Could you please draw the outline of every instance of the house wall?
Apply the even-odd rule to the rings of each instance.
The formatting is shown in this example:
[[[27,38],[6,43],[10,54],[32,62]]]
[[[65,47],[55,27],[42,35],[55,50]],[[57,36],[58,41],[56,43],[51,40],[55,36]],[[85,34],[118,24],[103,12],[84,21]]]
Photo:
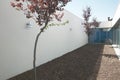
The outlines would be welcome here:
[[[111,30],[113,34],[111,35],[113,35],[112,42],[113,40],[113,45],[116,45],[119,49],[120,47],[120,25],[116,25],[116,26],[111,29]]]
[[[39,27],[31,20],[26,19],[24,15],[21,11],[17,11],[10,6],[10,0],[1,0],[0,3],[0,45],[0,80],[5,80],[9,78],[19,74],[33,68],[32,63],[33,65],[33,51],[35,38],[37,34],[39,31]],[[69,23],[64,26],[54,26],[50,27],[43,33],[42,34],[39,39],[37,49],[37,66],[45,63],[51,60],[61,56],[68,52],[69,52],[88,43],[88,39],[83,27],[81,24],[81,19],[80,19],[76,16],[72,14],[67,11],[65,11],[65,15],[63,18],[61,23],[67,21],[68,19]],[[26,23],[30,21],[32,21],[33,25],[34,26],[30,28],[26,28]],[[58,23],[56,20],[55,23]]]
[[[114,26],[116,22],[117,22],[120,17],[120,2],[119,0],[119,4],[114,15],[112,22],[112,26]]]
[[[113,44],[112,45],[115,51],[115,52],[119,59],[120,61],[120,24],[116,25],[110,30],[114,33],[111,34],[113,35],[112,42]]]
[[[113,44],[112,45],[115,51],[115,52],[117,55],[120,61],[120,0],[119,3],[118,8],[117,8],[114,16],[112,22],[112,26],[111,30],[113,33],[112,32],[113,37],[112,40]]]
[[[113,17],[113,20],[111,21],[107,21],[101,22],[98,28],[111,28],[115,25],[118,20],[119,20],[120,16],[119,13],[120,15],[120,0],[119,3],[115,13]]]

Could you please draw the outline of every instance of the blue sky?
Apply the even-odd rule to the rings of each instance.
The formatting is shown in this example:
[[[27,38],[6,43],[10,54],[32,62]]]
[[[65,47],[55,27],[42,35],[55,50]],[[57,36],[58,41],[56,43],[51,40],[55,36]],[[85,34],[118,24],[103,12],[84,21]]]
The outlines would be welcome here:
[[[81,18],[82,18],[83,11],[82,13],[83,9],[84,9],[88,6],[90,6],[92,10],[91,13],[92,11],[92,17],[97,17],[97,20],[102,21],[106,21],[107,19],[107,17],[111,17],[111,19],[114,15],[118,5],[120,1],[120,0],[72,0],[72,2],[68,3],[68,5],[64,8],[66,9],[73,13]]]

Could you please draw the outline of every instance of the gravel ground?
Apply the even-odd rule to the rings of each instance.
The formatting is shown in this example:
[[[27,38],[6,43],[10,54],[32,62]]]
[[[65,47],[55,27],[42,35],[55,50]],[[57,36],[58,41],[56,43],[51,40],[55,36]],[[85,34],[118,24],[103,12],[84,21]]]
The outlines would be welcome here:
[[[88,44],[84,46],[66,54],[49,62],[38,67],[37,68],[37,76],[38,80],[120,80],[120,62],[115,54],[115,53],[111,45],[97,44],[91,45],[93,44]],[[23,73],[12,78],[8,79],[9,80],[34,80],[33,77],[33,70],[29,70],[29,71]]]

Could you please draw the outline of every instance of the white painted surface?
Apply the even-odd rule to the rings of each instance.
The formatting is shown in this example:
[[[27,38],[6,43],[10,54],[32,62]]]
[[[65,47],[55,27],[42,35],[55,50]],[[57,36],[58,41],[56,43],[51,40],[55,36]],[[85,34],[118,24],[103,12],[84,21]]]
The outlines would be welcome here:
[[[112,22],[112,26],[114,26],[116,22],[117,22],[120,17],[120,2],[117,8],[114,16]]]
[[[117,8],[112,21],[107,21],[101,22],[98,28],[110,28],[114,26],[116,24],[120,17],[120,3]]]
[[[111,28],[112,26],[112,22],[110,21],[103,21],[105,22],[101,22],[98,28]]]
[[[120,61],[120,49],[117,47],[119,46],[114,44],[112,45],[115,51],[115,52],[119,59]]]
[[[114,26],[120,18],[120,2],[119,0],[119,4],[117,8],[114,16],[112,22],[112,27],[114,27]],[[115,52],[119,59],[120,61],[120,48],[119,50],[118,45],[113,44],[112,46],[114,47]],[[117,47],[116,48],[116,46],[117,46]]]
[[[29,20],[25,18],[25,17],[22,12],[17,11],[10,6],[10,1],[8,0],[1,0],[0,3],[0,45],[0,80],[5,80],[16,75],[33,68],[32,64],[33,60],[33,50],[35,37],[39,30],[39,27],[35,27],[38,25],[33,24],[34,27],[28,28],[26,28],[26,23],[30,21]],[[40,36],[37,49],[37,65],[40,65],[47,62],[64,54],[73,50],[86,44],[87,44],[87,36],[85,32],[84,33],[84,29],[81,24],[81,19],[72,14],[67,11],[65,11],[65,15],[61,23],[67,21],[65,20],[69,20],[69,24],[67,24],[64,26],[56,26],[50,27]]]

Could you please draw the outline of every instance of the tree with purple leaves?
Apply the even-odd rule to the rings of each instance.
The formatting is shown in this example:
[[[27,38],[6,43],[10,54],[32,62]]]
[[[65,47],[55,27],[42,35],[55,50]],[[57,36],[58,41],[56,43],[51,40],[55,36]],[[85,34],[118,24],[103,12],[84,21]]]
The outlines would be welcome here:
[[[33,57],[34,55],[33,59],[34,58],[33,62],[34,72],[34,80],[37,80],[36,71],[36,50],[39,37],[40,36],[43,31],[44,33],[44,31],[47,27],[48,23],[54,19],[52,18],[55,18],[59,21],[61,21],[61,17],[62,18],[64,14],[63,13],[59,14],[59,11],[60,13],[63,9],[64,11],[64,8],[68,2],[72,1],[70,0],[14,0],[12,1],[11,2],[11,6],[18,10],[23,11],[26,17],[27,18],[31,18],[39,25],[40,29],[40,30],[36,37],[34,47],[34,53]]]
[[[86,30],[85,31],[89,37],[90,34],[92,34],[92,27],[95,27],[93,28],[98,27],[99,27],[100,22],[98,22],[96,18],[93,18],[92,21],[89,21],[91,16],[91,9],[92,8],[88,7],[87,8],[83,10],[83,16],[84,22],[82,24],[85,28]]]

